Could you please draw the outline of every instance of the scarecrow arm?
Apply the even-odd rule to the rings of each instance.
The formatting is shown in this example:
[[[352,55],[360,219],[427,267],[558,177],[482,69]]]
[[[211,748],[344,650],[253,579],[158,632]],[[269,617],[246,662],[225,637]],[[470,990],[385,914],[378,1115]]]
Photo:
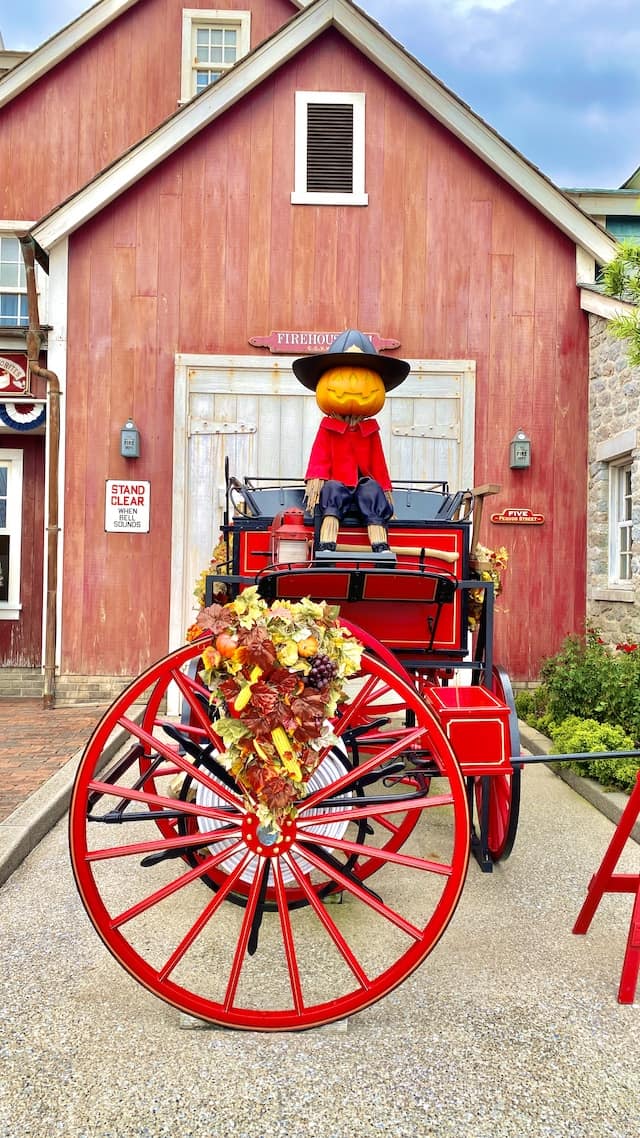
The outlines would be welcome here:
[[[305,481],[305,501],[309,513],[313,513],[319,501],[320,494],[325,480],[320,478],[312,478]]]

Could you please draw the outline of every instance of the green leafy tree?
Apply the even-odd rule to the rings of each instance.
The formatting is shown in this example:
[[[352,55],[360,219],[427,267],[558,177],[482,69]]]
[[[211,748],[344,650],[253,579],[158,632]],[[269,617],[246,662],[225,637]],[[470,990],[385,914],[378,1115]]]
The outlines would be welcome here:
[[[604,289],[607,294],[624,300],[636,306],[633,312],[621,314],[610,321],[609,327],[615,336],[628,341],[628,355],[631,366],[640,366],[640,244],[629,239],[621,242],[617,255],[605,268],[603,272]]]

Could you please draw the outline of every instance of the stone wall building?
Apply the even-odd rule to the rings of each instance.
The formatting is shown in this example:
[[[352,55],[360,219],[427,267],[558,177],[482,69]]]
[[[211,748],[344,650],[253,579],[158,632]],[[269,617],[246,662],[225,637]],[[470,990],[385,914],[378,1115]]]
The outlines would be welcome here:
[[[640,643],[640,367],[630,367],[626,342],[615,338],[610,331],[609,320],[624,305],[607,297],[599,297],[598,301],[590,306],[589,444],[588,482],[587,621],[599,629],[606,643]]]

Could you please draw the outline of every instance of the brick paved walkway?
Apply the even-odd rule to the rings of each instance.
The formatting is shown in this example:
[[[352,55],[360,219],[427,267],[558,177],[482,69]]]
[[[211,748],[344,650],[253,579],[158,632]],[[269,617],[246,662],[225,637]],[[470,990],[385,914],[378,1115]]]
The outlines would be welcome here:
[[[106,705],[89,705],[78,707],[66,707],[44,710],[40,700],[18,700],[0,699],[0,822],[55,773],[86,743],[94,727],[106,709]]]

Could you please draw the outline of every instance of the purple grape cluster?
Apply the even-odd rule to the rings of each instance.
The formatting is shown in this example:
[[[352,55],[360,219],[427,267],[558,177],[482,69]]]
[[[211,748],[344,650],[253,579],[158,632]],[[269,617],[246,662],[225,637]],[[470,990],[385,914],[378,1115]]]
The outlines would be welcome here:
[[[307,685],[313,688],[320,689],[327,685],[333,680],[337,673],[337,665],[326,655],[317,655],[313,658],[311,669],[306,678]]]

